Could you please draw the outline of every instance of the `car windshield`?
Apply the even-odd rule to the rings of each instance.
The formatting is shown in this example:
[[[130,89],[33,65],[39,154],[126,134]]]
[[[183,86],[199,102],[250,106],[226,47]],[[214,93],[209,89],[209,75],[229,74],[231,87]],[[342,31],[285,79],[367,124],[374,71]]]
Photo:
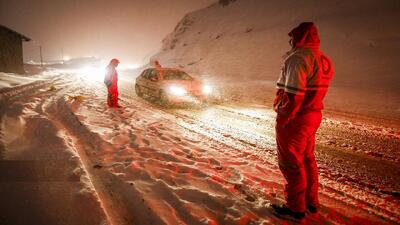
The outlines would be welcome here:
[[[190,80],[193,78],[186,73],[182,71],[176,70],[165,70],[164,73],[164,80]]]

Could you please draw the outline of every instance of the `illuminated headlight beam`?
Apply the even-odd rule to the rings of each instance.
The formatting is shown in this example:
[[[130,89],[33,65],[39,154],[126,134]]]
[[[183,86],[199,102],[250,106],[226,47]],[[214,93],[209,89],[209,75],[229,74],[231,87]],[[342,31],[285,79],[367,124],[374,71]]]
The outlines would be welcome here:
[[[208,95],[212,93],[212,87],[209,85],[204,85],[202,89],[203,94],[204,94]]]
[[[184,88],[176,86],[172,86],[170,87],[169,88],[169,93],[174,95],[177,96],[185,96],[187,94],[187,90],[184,89]]]
[[[80,76],[80,77],[86,80],[93,82],[98,82],[103,81],[104,77],[105,70],[102,68],[100,68],[92,66],[87,66],[82,68],[75,72]]]

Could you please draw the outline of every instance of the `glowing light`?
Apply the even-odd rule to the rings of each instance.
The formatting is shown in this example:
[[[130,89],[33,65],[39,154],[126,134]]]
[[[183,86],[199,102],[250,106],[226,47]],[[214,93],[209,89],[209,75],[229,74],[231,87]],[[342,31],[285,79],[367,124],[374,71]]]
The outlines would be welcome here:
[[[77,70],[76,73],[78,76],[86,80],[94,82],[98,82],[103,81],[105,71],[103,67],[87,66]]]
[[[208,95],[212,93],[212,87],[209,85],[204,85],[202,90],[203,94],[204,94]]]
[[[187,92],[184,88],[176,86],[171,86],[169,89],[170,93],[177,96],[183,96],[187,94]]]
[[[68,56],[64,56],[63,59],[65,61],[69,61],[71,58]]]

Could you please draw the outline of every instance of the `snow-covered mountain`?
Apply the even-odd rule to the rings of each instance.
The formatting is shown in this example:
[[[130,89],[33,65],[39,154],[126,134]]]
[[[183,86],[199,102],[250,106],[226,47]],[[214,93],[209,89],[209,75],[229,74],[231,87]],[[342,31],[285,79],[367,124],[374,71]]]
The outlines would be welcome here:
[[[378,116],[400,114],[400,90],[397,86],[400,82],[396,65],[400,60],[400,31],[397,26],[400,22],[400,2],[396,0],[374,1],[346,1],[334,0],[330,1],[256,0],[239,0],[235,1],[221,1],[203,9],[187,14],[177,25],[174,31],[164,39],[162,48],[158,54],[153,57],[159,59],[163,65],[183,68],[189,72],[221,78],[231,81],[246,80],[274,82],[279,74],[283,56],[289,49],[287,33],[301,22],[306,21],[312,21],[316,23],[319,29],[322,50],[332,58],[335,68],[335,78],[327,102],[328,108],[347,109],[354,112],[352,107],[358,112]],[[386,104],[381,103],[384,97]],[[274,92],[270,90],[269,95]]]

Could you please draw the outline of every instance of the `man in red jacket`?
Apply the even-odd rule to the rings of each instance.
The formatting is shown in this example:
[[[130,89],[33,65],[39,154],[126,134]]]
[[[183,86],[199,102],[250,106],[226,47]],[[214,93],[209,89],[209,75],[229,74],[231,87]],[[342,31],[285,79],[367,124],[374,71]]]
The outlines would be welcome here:
[[[285,189],[286,205],[271,205],[276,215],[291,219],[301,219],[305,217],[306,210],[311,213],[316,213],[319,204],[318,197],[318,170],[314,155],[315,139],[315,135],[320,125],[322,117],[323,101],[328,89],[331,80],[333,76],[333,67],[331,61],[319,50],[320,42],[316,26],[311,22],[304,22],[292,30],[289,34],[292,49],[287,53],[281,73],[277,83],[277,91],[274,103],[274,108],[277,113],[276,124],[276,137],[279,167],[287,182]]]
[[[109,64],[106,68],[106,72],[105,76],[104,81],[108,89],[108,94],[107,103],[109,107],[113,107],[118,108],[122,107],[118,104],[118,74],[116,70],[116,68],[120,62],[119,61],[119,60],[115,58],[111,60]]]

